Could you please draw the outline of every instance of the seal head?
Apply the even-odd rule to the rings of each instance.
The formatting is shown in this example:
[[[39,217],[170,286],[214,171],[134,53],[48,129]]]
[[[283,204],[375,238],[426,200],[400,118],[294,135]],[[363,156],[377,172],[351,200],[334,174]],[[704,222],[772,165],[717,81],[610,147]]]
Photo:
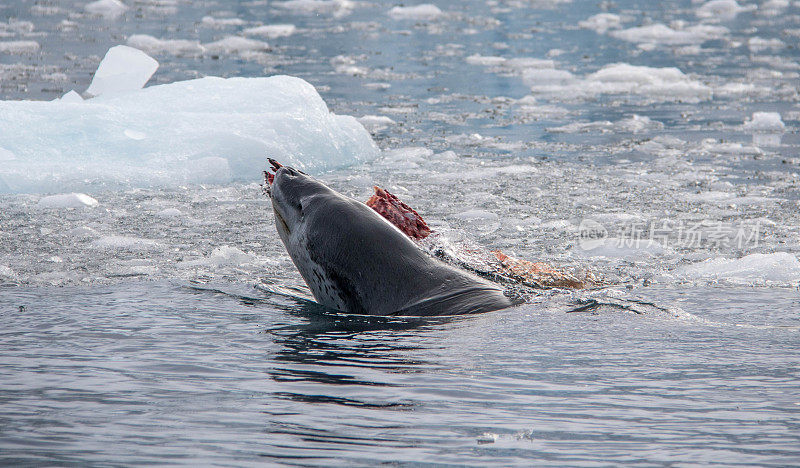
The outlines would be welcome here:
[[[499,287],[479,277],[457,269],[425,253],[397,228],[363,203],[342,195],[298,170],[272,163],[277,172],[267,190],[272,200],[278,233],[288,252],[318,302],[328,307],[355,314],[380,315],[450,315],[485,312],[504,308],[514,305]]]

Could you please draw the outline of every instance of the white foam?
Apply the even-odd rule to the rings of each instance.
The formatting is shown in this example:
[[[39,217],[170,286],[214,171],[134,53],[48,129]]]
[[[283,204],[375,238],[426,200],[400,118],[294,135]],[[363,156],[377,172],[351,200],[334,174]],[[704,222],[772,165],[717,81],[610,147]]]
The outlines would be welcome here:
[[[785,131],[785,125],[781,118],[780,114],[776,112],[754,112],[750,120],[746,120],[742,125],[743,130],[751,132],[775,132],[777,133]]]
[[[238,36],[229,36],[220,40],[210,43],[205,44],[204,46],[207,51],[211,53],[231,53],[254,52],[264,52],[269,51],[270,47],[266,42],[246,38]]]
[[[396,6],[389,10],[388,15],[395,20],[415,20],[419,21],[426,20],[434,20],[444,15],[443,13],[437,6],[430,4],[420,4],[422,5],[410,6],[408,7]]]
[[[41,208],[55,209],[95,207],[99,204],[97,200],[83,193],[69,193],[65,194],[61,194],[42,197],[36,205]]]
[[[84,6],[84,10],[88,13],[101,16],[110,19],[114,19],[124,14],[128,7],[118,0],[97,0]]]
[[[123,94],[105,95],[81,102],[0,101],[0,146],[16,157],[0,165],[0,190],[15,192],[81,191],[99,185],[109,189],[136,186],[174,186],[188,183],[225,182],[232,179],[258,181],[268,156],[310,172],[324,170],[376,158],[379,152],[366,129],[352,117],[332,114],[314,88],[302,79],[284,76],[265,78],[205,78],[155,86]]]
[[[621,17],[618,15],[610,13],[601,13],[590,17],[587,19],[578,23],[581,28],[593,30],[601,34],[605,33],[607,30],[619,28],[622,22]]]
[[[256,35],[271,38],[285,37],[290,36],[295,33],[296,29],[295,25],[291,24],[275,24],[271,25],[266,25],[244,29],[243,34]]]
[[[0,53],[13,54],[17,55],[24,54],[29,54],[37,52],[40,50],[40,46],[38,42],[30,40],[22,40],[18,41],[0,41]]]
[[[166,40],[157,38],[146,34],[137,34],[130,36],[127,40],[127,45],[139,49],[148,53],[158,54],[159,53],[166,53],[179,56],[194,56],[202,54],[206,49],[197,41],[173,39]]]
[[[0,265],[0,277],[9,278],[13,279],[17,277],[16,273],[9,267],[4,265]]]
[[[707,25],[698,25],[692,26],[682,29],[675,29],[660,23],[644,26],[631,28],[619,31],[613,31],[608,34],[613,37],[630,42],[638,43],[672,45],[679,45],[700,44],[706,41],[721,38],[728,35],[729,31],[726,27]]]
[[[723,280],[739,284],[751,284],[763,282],[771,283],[796,284],[800,279],[800,262],[795,255],[787,252],[778,252],[769,254],[755,253],[738,259],[716,258],[691,265],[682,267],[677,270],[678,275],[690,279],[700,279]]]
[[[746,11],[751,11],[756,9],[756,5],[741,6],[734,0],[711,0],[698,8],[695,13],[698,17],[711,20],[730,20],[740,13]]]
[[[141,89],[158,68],[158,62],[140,50],[127,46],[119,45],[109,49],[97,69],[86,93],[96,96],[107,94],[123,93]]]

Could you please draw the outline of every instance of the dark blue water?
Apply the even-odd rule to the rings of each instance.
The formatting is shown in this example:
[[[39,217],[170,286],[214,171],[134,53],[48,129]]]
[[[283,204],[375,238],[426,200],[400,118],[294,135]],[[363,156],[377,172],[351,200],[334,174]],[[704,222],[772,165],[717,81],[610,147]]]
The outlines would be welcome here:
[[[204,464],[373,465],[377,463],[483,465],[698,464],[787,466],[800,458],[800,389],[796,351],[800,321],[754,316],[767,299],[775,307],[798,308],[795,291],[760,293],[744,289],[639,292],[679,303],[684,312],[639,315],[606,307],[592,313],[571,313],[550,301],[477,316],[433,319],[387,319],[338,316],[276,296],[243,290],[223,293],[170,283],[128,283],[110,287],[22,288],[3,291],[0,438],[3,462],[12,465],[61,465]],[[710,298],[719,297],[742,304],[721,313]]]

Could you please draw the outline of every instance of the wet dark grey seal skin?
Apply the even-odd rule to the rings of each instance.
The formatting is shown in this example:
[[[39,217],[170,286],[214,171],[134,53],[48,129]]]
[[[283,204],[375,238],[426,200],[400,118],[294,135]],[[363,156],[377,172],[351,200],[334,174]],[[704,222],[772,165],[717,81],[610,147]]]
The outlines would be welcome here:
[[[506,308],[516,304],[493,283],[455,268],[423,252],[401,231],[363,203],[340,194],[302,172],[278,164],[274,179],[267,189],[272,201],[278,233],[288,252],[318,302],[325,306],[352,314],[429,316],[480,313]]]

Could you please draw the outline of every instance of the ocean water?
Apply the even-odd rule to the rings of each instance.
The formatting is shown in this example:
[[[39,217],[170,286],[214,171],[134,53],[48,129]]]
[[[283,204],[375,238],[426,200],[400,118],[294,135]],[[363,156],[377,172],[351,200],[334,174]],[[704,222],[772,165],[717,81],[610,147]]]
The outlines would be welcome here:
[[[142,47],[161,64],[149,86],[208,76],[236,77],[297,76],[313,84],[333,113],[358,117],[382,152],[367,162],[354,158],[316,176],[341,192],[365,201],[377,183],[415,207],[454,249],[477,245],[597,277],[607,286],[593,291],[536,291],[523,306],[476,316],[424,319],[345,316],[279,293],[303,286],[274,229],[271,209],[258,184],[260,173],[214,183],[159,183],[130,171],[70,186],[56,169],[46,175],[59,189],[0,194],[0,464],[13,466],[228,465],[370,466],[379,463],[410,465],[708,465],[785,466],[800,463],[800,301],[799,80],[800,3],[792,1],[667,2],[499,1],[435,2],[439,9],[393,10],[397,3],[333,1],[130,1],[115,15],[113,6],[88,13],[83,2],[14,1],[0,4],[0,100],[53,100],[73,89],[82,94],[107,49],[120,43]],[[51,192],[85,191],[98,205],[73,208],[41,201]],[[263,43],[219,42],[229,37],[246,37]]]

